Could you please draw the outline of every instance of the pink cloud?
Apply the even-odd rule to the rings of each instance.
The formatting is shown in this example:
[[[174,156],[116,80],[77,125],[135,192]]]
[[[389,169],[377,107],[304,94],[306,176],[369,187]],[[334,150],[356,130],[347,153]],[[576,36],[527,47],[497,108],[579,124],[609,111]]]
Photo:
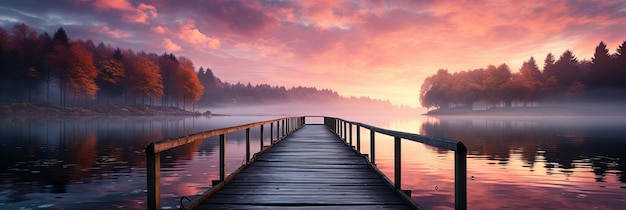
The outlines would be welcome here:
[[[98,33],[103,33],[108,35],[114,38],[126,38],[130,37],[130,34],[125,32],[118,29],[111,29],[107,26],[103,26],[99,27],[92,27],[90,31]]]
[[[153,29],[151,30],[159,34],[163,34],[165,33],[167,29],[161,26],[158,26],[150,28]]]
[[[216,38],[212,38],[199,31],[195,24],[196,23],[192,19],[188,19],[181,27],[178,36],[179,39],[187,43],[197,45],[203,48],[216,49],[220,48],[220,40]]]
[[[314,26],[320,29],[325,30],[333,27],[346,28],[353,24],[361,22],[363,16],[372,12],[367,9],[361,6],[363,5],[348,1],[343,1],[326,0],[322,1],[302,1],[302,20],[314,24]]]
[[[158,15],[156,7],[148,4],[141,3],[136,7],[131,4],[128,0],[96,0],[92,3],[97,11],[105,11],[109,10],[118,11],[122,12],[124,20],[133,23],[146,23],[150,19],[158,17]]]
[[[172,41],[168,38],[165,38],[163,41],[163,45],[166,50],[166,51],[173,52],[177,52],[182,50],[182,47],[181,47]]]

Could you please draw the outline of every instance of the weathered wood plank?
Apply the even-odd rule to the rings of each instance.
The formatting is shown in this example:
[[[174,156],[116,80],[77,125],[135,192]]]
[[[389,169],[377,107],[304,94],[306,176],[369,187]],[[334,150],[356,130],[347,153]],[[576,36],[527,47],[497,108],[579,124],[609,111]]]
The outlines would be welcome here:
[[[370,165],[368,161],[356,152],[322,125],[307,125],[255,158],[255,162],[246,168],[223,188],[203,202],[197,209],[307,209],[316,208],[339,209],[412,209],[412,205],[396,193]]]

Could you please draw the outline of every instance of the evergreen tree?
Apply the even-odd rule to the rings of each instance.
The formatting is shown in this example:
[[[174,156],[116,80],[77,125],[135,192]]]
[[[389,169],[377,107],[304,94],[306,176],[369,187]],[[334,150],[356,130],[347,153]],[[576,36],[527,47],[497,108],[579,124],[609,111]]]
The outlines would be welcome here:
[[[66,46],[69,45],[69,38],[66,33],[64,29],[61,26],[53,35],[53,39],[55,42],[56,43],[66,45]]]
[[[614,67],[617,74],[616,78],[618,79],[617,86],[621,88],[626,88],[626,41],[622,41],[624,42],[617,48],[614,61]]]
[[[609,87],[613,86],[616,81],[614,73],[612,69],[611,60],[606,44],[604,42],[600,42],[596,48],[594,53],[594,57],[592,58],[591,69],[591,78],[590,85],[597,88],[600,87]]]

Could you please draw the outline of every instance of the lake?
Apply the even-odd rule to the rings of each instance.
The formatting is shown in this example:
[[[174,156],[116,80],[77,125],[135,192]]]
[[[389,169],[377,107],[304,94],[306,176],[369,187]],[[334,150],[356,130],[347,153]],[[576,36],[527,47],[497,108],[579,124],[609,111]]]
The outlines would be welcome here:
[[[468,148],[468,209],[621,209],[626,203],[626,117],[430,117],[417,115],[384,117],[352,115],[344,118],[385,128],[463,141]],[[0,119],[0,209],[146,209],[146,176],[144,148],[151,142],[213,129],[278,118],[282,116],[224,116],[216,117],[72,117],[65,118],[5,117]],[[454,200],[454,153],[409,141],[402,141],[402,189],[412,190],[412,199],[426,209],[452,209]],[[161,182],[163,209],[176,209],[181,196],[192,196],[210,189],[210,183],[218,177],[218,146],[217,137],[162,153]],[[237,132],[227,135],[227,173],[234,170],[245,160],[245,132]],[[392,138],[376,134],[376,162],[379,168],[393,180],[393,149]],[[362,129],[362,152],[369,153],[369,131]],[[259,150],[259,130],[252,129],[252,153]],[[269,131],[265,131],[265,145],[269,144]]]

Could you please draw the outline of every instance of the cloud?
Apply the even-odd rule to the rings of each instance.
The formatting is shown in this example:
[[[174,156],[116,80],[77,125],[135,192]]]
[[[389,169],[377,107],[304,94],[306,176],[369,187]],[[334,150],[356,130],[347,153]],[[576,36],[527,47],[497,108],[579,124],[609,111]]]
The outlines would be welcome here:
[[[158,26],[150,28],[153,29],[151,30],[159,34],[163,34],[165,33],[167,29],[161,26]]]
[[[204,1],[204,5],[199,5],[202,9],[198,12],[202,15],[206,15],[220,22],[218,23],[230,31],[240,35],[251,37],[256,37],[260,35],[268,28],[277,24],[276,19],[272,16],[264,12],[262,7],[257,1],[233,1],[228,0],[224,1]]]
[[[195,21],[189,18],[185,23],[181,25],[179,32],[178,38],[182,41],[191,44],[197,45],[203,48],[216,49],[220,48],[220,40],[216,38],[212,38],[206,35],[199,31],[195,24]]]
[[[128,0],[96,0],[92,3],[97,11],[107,11],[109,10],[122,12],[122,15],[125,21],[133,23],[147,23],[149,19],[158,17],[158,13],[156,7],[152,5],[141,3],[136,7],[131,4]]]
[[[182,50],[182,48],[178,45],[173,42],[168,38],[165,38],[163,41],[163,45],[166,50],[166,51],[173,52],[177,52]]]
[[[116,29],[111,29],[107,26],[102,26],[100,27],[93,27],[89,30],[92,32],[99,33],[103,33],[108,35],[114,38],[126,38],[130,37],[130,34],[120,30]]]

